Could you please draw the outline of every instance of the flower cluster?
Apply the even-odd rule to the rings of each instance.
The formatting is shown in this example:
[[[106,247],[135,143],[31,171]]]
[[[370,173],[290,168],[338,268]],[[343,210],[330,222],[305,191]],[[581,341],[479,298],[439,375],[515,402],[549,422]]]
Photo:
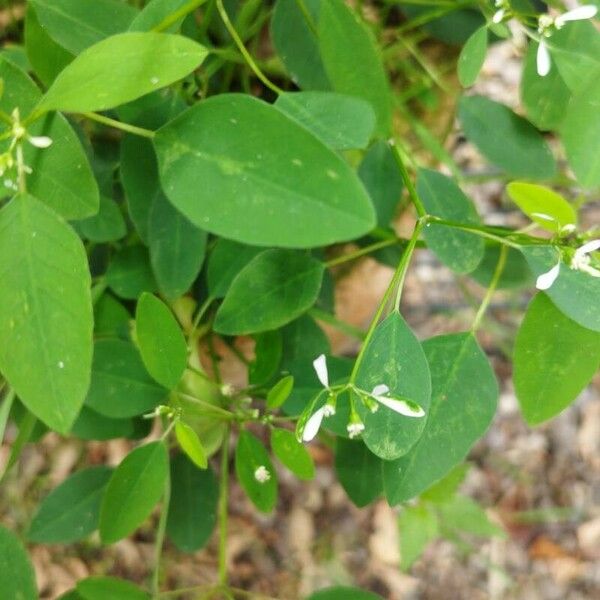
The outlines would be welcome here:
[[[326,402],[320,408],[313,410],[322,392],[308,409],[309,414],[302,416],[307,418],[301,419],[297,433],[299,440],[309,442],[317,435],[324,418],[333,416],[336,412],[337,397],[346,390],[352,393],[372,412],[376,412],[381,404],[382,405],[404,416],[416,418],[423,417],[425,413],[421,407],[409,400],[392,396],[388,386],[383,383],[375,386],[371,392],[367,392],[350,383],[341,386],[331,387],[329,381],[329,375],[325,355],[320,355],[312,364],[327,396]],[[353,399],[351,402],[350,417],[346,428],[350,438],[358,437],[366,428],[355,407]]]
[[[600,277],[600,264],[593,266],[590,254],[600,249],[600,239],[595,239],[588,242],[576,249],[570,261],[570,268],[576,270],[584,272],[593,277]],[[536,281],[536,288],[540,290],[548,290],[554,283],[560,274],[561,262],[560,260],[549,270],[538,277]]]

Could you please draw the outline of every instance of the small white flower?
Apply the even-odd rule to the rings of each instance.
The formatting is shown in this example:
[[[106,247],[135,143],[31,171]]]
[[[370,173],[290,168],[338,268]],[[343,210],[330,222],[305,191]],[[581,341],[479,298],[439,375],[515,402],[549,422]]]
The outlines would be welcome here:
[[[592,19],[598,13],[598,8],[593,5],[584,5],[576,8],[556,17],[554,21],[555,27],[558,29],[562,28],[566,22],[580,20]]]
[[[302,432],[302,441],[309,442],[313,440],[316,436],[319,430],[323,420],[325,416],[325,406],[323,406],[315,411],[307,421],[305,426]]]
[[[558,277],[560,270],[560,261],[555,265],[548,271],[544,273],[537,277],[536,282],[536,288],[540,290],[546,290],[550,288]]]
[[[540,40],[537,51],[536,60],[537,73],[542,77],[547,76],[551,69],[551,57],[547,46],[543,40]]]
[[[347,424],[347,431],[351,440],[357,437],[364,431],[365,427],[362,422],[352,422]]]
[[[321,426],[323,419],[335,415],[335,395],[331,391],[326,404],[317,409],[308,419],[302,431],[302,441],[309,442],[315,438]],[[330,390],[329,385],[329,379],[326,358],[325,354],[322,354],[314,360],[313,364],[317,377],[326,390]]]
[[[586,243],[577,249],[574,254],[570,264],[571,268],[585,272],[594,277],[600,277],[600,270],[590,265],[591,259],[589,254],[600,249],[600,238]]]
[[[35,147],[42,149],[48,148],[54,142],[51,138],[47,136],[28,136],[27,139],[29,143]]]
[[[495,12],[492,18],[492,22],[496,24],[501,23],[504,18],[506,12],[504,8],[501,8]]]
[[[313,366],[320,382],[325,388],[329,388],[329,381],[327,365],[326,360],[326,355],[322,354],[313,361]]]
[[[271,479],[271,475],[268,469],[264,465],[260,465],[254,472],[254,477],[256,481],[262,484],[265,483]]]
[[[408,417],[423,417],[425,414],[424,410],[416,404],[412,404],[405,401],[394,398],[388,396],[389,389],[386,385],[382,384],[376,386],[371,393],[371,395],[376,401],[385,406],[398,413]]]

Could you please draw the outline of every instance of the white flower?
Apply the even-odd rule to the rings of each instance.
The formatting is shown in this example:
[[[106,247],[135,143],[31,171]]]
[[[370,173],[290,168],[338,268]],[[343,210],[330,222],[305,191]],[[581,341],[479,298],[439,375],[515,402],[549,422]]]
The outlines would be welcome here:
[[[322,424],[323,418],[329,417],[335,415],[335,395],[330,392],[328,402],[314,412],[307,421],[302,432],[302,441],[307,442],[311,441],[317,434]],[[317,377],[326,390],[330,390],[329,385],[329,379],[326,358],[325,354],[322,354],[314,360],[313,364]]]
[[[504,18],[506,10],[503,7],[495,12],[492,18],[492,22],[496,24],[501,23]]]
[[[313,413],[307,421],[302,433],[302,441],[309,442],[313,440],[317,434],[319,430],[322,423],[323,419],[326,415],[326,409],[327,405],[324,405]]]
[[[357,437],[364,431],[365,427],[362,422],[352,422],[347,424],[347,431],[351,440]]]
[[[42,149],[48,148],[54,142],[51,138],[47,136],[27,136],[28,142],[35,147]]]
[[[576,8],[554,18],[550,15],[546,14],[542,14],[538,19],[538,32],[541,38],[539,42],[536,59],[537,71],[540,76],[545,76],[550,72],[551,66],[551,57],[547,46],[543,38],[549,38],[556,31],[561,29],[567,22],[580,20],[591,19],[596,15],[598,10],[596,6],[592,5],[585,5]]]
[[[265,483],[271,479],[271,475],[268,469],[264,465],[260,465],[254,472],[254,477],[256,481],[262,484]]]
[[[325,388],[329,388],[329,381],[327,365],[326,360],[326,355],[322,354],[313,361],[313,366],[320,382]]]
[[[555,265],[548,271],[544,273],[537,277],[536,282],[536,288],[540,290],[546,290],[550,288],[558,277],[560,270],[560,261]]]
[[[412,404],[408,402],[388,396],[389,392],[389,388],[386,385],[382,384],[376,386],[371,393],[371,395],[376,401],[385,406],[398,413],[408,417],[423,417],[425,414],[424,410],[416,404]]]
[[[589,254],[599,249],[600,249],[600,238],[586,243],[577,249],[574,254],[570,264],[571,268],[585,272],[594,277],[600,277],[600,270],[590,265],[591,260]]]

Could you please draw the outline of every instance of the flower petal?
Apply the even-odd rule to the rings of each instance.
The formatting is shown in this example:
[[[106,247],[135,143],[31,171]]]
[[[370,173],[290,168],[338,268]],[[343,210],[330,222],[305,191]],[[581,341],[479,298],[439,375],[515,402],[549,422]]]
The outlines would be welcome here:
[[[597,240],[592,240],[586,243],[577,249],[576,252],[577,255],[581,255],[588,254],[599,249],[600,249],[600,239],[595,239]]]
[[[325,407],[323,406],[313,413],[307,421],[302,434],[302,439],[304,442],[308,442],[312,441],[317,434],[321,425],[324,415],[325,411]]]
[[[371,392],[371,396],[378,396],[389,393],[389,389],[387,385],[383,384],[378,384],[380,385],[375,386]]]
[[[421,417],[425,415],[424,410],[416,405],[412,405],[405,401],[386,397],[384,396],[375,396],[375,399],[380,403],[398,413],[408,417]]]
[[[536,60],[537,68],[537,72],[541,77],[546,76],[550,72],[551,66],[551,59],[550,54],[546,45],[543,41],[540,41],[537,52]]]
[[[42,149],[48,148],[54,142],[51,138],[47,136],[29,136],[28,139],[29,143],[35,147]]]
[[[327,368],[326,357],[323,353],[313,361],[313,366],[320,382],[324,387],[328,388],[329,386],[328,372]]]
[[[564,22],[588,19],[592,18],[597,14],[598,10],[597,6],[591,5],[584,5],[576,8],[556,17],[555,21],[556,25],[560,28]]]
[[[500,23],[503,19],[505,15],[505,9],[498,9],[494,14],[492,18],[492,22],[496,24]]]
[[[537,277],[536,284],[536,288],[540,290],[546,290],[550,288],[558,277],[560,270],[560,261],[548,271],[544,273]]]

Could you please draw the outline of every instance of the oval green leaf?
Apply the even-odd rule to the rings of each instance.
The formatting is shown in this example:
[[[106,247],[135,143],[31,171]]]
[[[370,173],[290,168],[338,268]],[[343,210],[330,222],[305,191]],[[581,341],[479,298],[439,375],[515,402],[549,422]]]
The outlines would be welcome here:
[[[271,409],[279,408],[285,402],[292,392],[294,384],[294,378],[292,375],[288,375],[277,382],[269,391],[267,395],[266,402],[267,407]],[[281,355],[281,349],[278,354]]]
[[[126,224],[120,209],[116,202],[110,198],[101,195],[100,199],[99,210],[97,214],[78,223],[78,227],[83,236],[90,241],[97,243],[105,243],[119,240],[124,237],[127,232]]]
[[[199,228],[248,244],[306,248],[352,239],[369,231],[374,225],[373,208],[365,191],[356,175],[342,158],[329,149],[309,132],[274,107],[248,95],[221,94],[197,104],[159,130],[154,139],[159,161],[162,184],[168,199]]]
[[[37,600],[38,596],[34,571],[25,549],[19,539],[8,529],[0,525],[0,587],[3,597],[13,600]]]
[[[150,514],[163,493],[165,482],[168,476],[168,457],[166,448],[163,442],[157,441],[139,447],[129,453],[112,474],[101,505],[99,528],[102,541],[107,544],[113,543],[127,536],[137,528]]]
[[[106,281],[110,288],[119,296],[126,299],[136,299],[144,292],[154,292],[157,286],[152,270],[148,253],[145,247],[141,245],[124,246],[113,255],[108,269],[106,273]]]
[[[272,450],[277,459],[298,477],[303,480],[309,480],[313,478],[315,473],[314,463],[311,456],[304,445],[299,443],[296,438],[295,434],[290,431],[282,429],[272,429],[270,441]]]
[[[516,338],[514,356],[514,378],[515,389],[524,417],[529,425],[537,425],[555,416],[574,401],[596,372],[600,364],[600,333],[580,326],[562,313],[545,294],[540,293],[533,300],[529,306]]]
[[[38,110],[59,110],[65,112],[83,112],[107,110],[126,103],[170,84],[183,78],[199,66],[207,55],[207,49],[185,37],[171,34],[130,32],[112,36],[85,50],[58,75],[38,106]],[[81,81],[87,81],[83,87]]]
[[[132,583],[118,578],[112,577],[95,576],[86,578],[78,582],[76,588],[76,592],[82,600],[122,600],[150,600],[150,596]]]
[[[206,450],[204,448],[195,430],[185,423],[178,421],[175,426],[175,434],[180,447],[183,451],[198,468],[202,469],[206,469],[208,465]]]
[[[457,68],[458,68],[458,77],[460,82],[463,87],[469,87],[474,84],[483,65],[487,51],[487,44],[488,40],[487,27],[485,26],[476,30],[469,38],[463,47],[459,56]]]
[[[336,441],[335,452],[335,469],[339,481],[353,503],[359,507],[367,506],[381,495],[383,491],[382,467],[384,463],[368,449],[364,443],[340,438]]]
[[[309,255],[295,251],[274,249],[265,251],[255,257],[235,278],[216,316],[214,327],[217,332],[225,334],[242,334],[253,333],[275,329],[292,321],[310,308],[317,299],[324,271],[324,265]]]

